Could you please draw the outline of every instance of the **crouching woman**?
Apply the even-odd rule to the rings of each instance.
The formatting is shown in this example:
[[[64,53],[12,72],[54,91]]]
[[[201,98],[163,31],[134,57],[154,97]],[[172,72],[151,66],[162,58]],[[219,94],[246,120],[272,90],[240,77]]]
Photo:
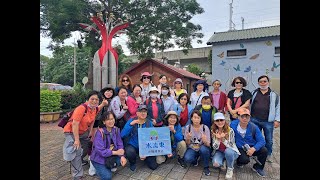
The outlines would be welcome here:
[[[122,165],[124,167],[127,161],[124,155],[124,149],[123,144],[120,133],[120,129],[118,127],[114,126],[115,122],[115,116],[112,111],[108,111],[103,114],[99,123],[99,128],[96,132],[94,139],[92,152],[90,157],[93,166],[95,167],[97,175],[99,176],[101,180],[111,180],[112,176],[112,172],[116,171],[116,167]]]

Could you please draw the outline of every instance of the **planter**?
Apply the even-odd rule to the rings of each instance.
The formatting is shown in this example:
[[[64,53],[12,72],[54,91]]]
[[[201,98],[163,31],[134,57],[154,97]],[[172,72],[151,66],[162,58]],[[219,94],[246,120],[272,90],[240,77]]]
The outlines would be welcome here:
[[[40,112],[40,122],[54,122],[58,120],[60,116],[61,111],[57,111],[59,112]]]

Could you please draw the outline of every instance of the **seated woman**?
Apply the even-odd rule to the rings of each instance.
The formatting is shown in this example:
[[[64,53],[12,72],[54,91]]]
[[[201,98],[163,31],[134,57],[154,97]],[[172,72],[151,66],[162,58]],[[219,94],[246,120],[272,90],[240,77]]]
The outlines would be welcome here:
[[[165,116],[164,121],[164,126],[168,127],[170,131],[170,135],[171,143],[172,154],[167,155],[168,158],[175,157],[176,153],[178,156],[178,161],[181,167],[186,167],[186,165],[183,159],[184,155],[186,151],[186,144],[184,140],[183,139],[182,129],[179,123],[179,118],[176,112],[174,111],[169,111],[167,115]],[[157,163],[160,164],[164,162],[165,160],[165,156],[157,156]]]
[[[224,115],[220,112],[214,114],[214,122],[212,125],[212,135],[213,141],[212,145],[213,149],[212,155],[213,154],[212,162],[214,167],[222,167],[223,165],[223,160],[226,159],[227,170],[225,178],[227,179],[231,179],[233,175],[234,163],[240,154],[240,153],[235,143],[234,132],[233,130],[226,121]]]
[[[198,166],[198,162],[200,158],[200,156],[203,162],[204,171],[203,171],[206,176],[210,175],[209,165],[210,153],[210,141],[211,143],[210,131],[208,127],[202,123],[201,115],[200,111],[194,109],[191,115],[191,124],[186,126],[185,131],[185,135],[184,135],[186,143],[188,146],[184,156],[184,161],[189,164],[193,164],[194,166]]]
[[[118,167],[120,165],[125,166],[127,161],[124,155],[124,149],[122,140],[120,134],[120,129],[114,126],[115,122],[115,114],[111,111],[107,111],[102,115],[98,130],[97,130],[94,138],[93,147],[90,158],[93,166],[95,167],[97,175],[104,180],[111,180],[112,176],[112,171],[114,172],[116,169],[116,167],[110,168],[106,166],[105,162],[105,158],[113,156]]]

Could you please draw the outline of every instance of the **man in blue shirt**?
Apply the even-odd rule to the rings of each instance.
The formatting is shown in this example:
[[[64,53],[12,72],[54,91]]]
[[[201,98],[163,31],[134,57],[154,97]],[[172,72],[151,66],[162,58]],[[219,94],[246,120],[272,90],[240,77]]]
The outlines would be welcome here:
[[[237,160],[237,166],[241,168],[246,164],[250,163],[250,156],[256,156],[257,158],[256,162],[251,169],[256,172],[260,176],[265,178],[266,174],[263,169],[264,169],[268,151],[265,146],[266,142],[260,130],[254,123],[250,122],[250,111],[245,108],[239,108],[238,113],[238,118],[230,123],[230,127],[234,130],[235,134],[235,139],[236,145],[239,150],[241,154]]]

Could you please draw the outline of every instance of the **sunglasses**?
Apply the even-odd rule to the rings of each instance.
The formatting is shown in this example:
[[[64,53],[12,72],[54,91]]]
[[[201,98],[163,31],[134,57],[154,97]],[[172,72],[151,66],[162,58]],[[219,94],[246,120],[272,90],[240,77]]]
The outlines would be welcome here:
[[[268,81],[265,80],[261,80],[263,81],[259,81],[259,83],[266,83]]]
[[[151,79],[151,77],[145,76],[144,75],[143,79]]]
[[[225,120],[223,119],[219,119],[215,120],[215,122],[221,122]]]
[[[244,114],[239,116],[242,118],[249,118],[251,116],[247,114]]]
[[[235,82],[235,84],[244,84],[241,82]]]
[[[129,82],[129,80],[127,79],[123,79],[122,82]]]

